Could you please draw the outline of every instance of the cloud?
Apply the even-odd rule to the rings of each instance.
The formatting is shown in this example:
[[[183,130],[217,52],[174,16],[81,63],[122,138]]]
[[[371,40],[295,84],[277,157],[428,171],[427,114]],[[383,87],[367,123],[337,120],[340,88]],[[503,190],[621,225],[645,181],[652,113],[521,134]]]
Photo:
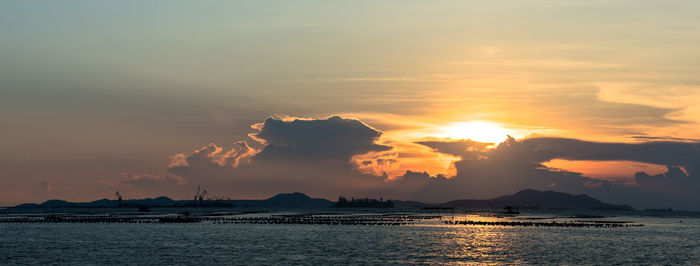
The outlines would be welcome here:
[[[696,176],[691,176],[685,171],[682,168],[673,166],[668,166],[666,172],[655,175],[650,175],[645,172],[637,172],[635,175],[635,181],[637,186],[645,190],[654,191],[663,191],[671,193],[677,193],[690,190],[687,192],[696,193],[698,188],[700,188],[700,179]]]
[[[213,143],[207,145],[190,153],[181,153],[170,156],[169,169],[209,166],[237,168],[241,163],[248,164],[254,161],[258,163],[271,162],[311,161],[315,164],[328,163],[340,166],[351,166],[350,160],[354,155],[372,152],[383,152],[391,149],[392,147],[375,143],[383,133],[357,120],[353,119],[345,119],[338,116],[333,116],[326,119],[308,119],[290,118],[282,119],[268,118],[264,122],[251,126],[259,131],[248,136],[265,146],[261,149],[254,149],[244,141],[234,142],[235,147],[225,152],[223,148]]]
[[[700,139],[690,138],[686,138],[668,137],[648,136],[638,136],[634,135],[636,136],[628,136],[628,138],[635,139],[647,140],[652,141],[672,141],[691,142],[700,142]]]
[[[459,156],[463,159],[478,159],[483,157],[487,147],[491,145],[491,143],[485,143],[469,140],[459,140],[455,141],[448,142],[440,141],[427,141],[415,142],[432,148],[437,152]]]
[[[107,179],[100,180],[102,184],[113,188],[125,188],[148,189],[158,188],[167,185],[178,185],[183,184],[182,178],[176,175],[170,174],[163,175],[147,174],[131,174],[124,171],[121,176],[117,178]]]
[[[227,166],[236,167],[241,163],[249,163],[251,158],[260,151],[251,147],[244,141],[236,141],[231,149],[225,152],[224,153],[223,148],[213,143],[210,143],[201,148],[194,151],[188,154],[182,153],[173,155],[169,157],[170,161],[168,164],[168,168],[187,167],[191,165],[202,165],[215,164],[222,167]]]
[[[680,142],[652,142],[631,144],[623,143],[604,143],[562,138],[536,138],[517,140],[511,138],[493,149],[482,151],[481,157],[468,156],[455,163],[457,175],[449,180],[437,180],[427,183],[423,189],[416,192],[416,196],[426,198],[426,195],[440,195],[444,200],[469,196],[474,197],[492,197],[526,188],[541,189],[551,189],[573,193],[584,193],[612,202],[632,204],[638,207],[656,206],[663,203],[689,209],[697,209],[700,199],[696,192],[700,187],[700,178],[697,173],[699,158],[698,143]],[[607,161],[614,160],[624,160],[668,165],[668,173],[652,176],[642,172],[636,174],[636,184],[627,185],[586,177],[581,174],[564,170],[547,168],[543,163],[553,159]],[[465,142],[422,142],[441,152],[450,151],[457,155],[465,155]]]
[[[171,156],[166,172],[182,177],[187,184],[202,184],[226,189],[235,193],[257,196],[268,195],[285,191],[303,191],[316,195],[336,194],[345,191],[362,191],[383,185],[385,179],[357,171],[351,159],[356,155],[375,152],[385,152],[393,147],[376,143],[383,133],[357,120],[334,116],[324,119],[277,118],[270,118],[253,126],[258,132],[248,135],[263,147],[257,150],[244,141],[239,141],[229,150],[212,143],[192,152],[178,154]],[[384,163],[391,163],[387,159]]]
[[[438,202],[463,198],[489,198],[526,189],[554,190],[572,193],[585,193],[609,202],[631,204],[637,207],[655,206],[664,202],[672,206],[692,209],[700,204],[700,198],[694,194],[700,186],[698,182],[699,155],[697,142],[654,141],[641,143],[604,143],[565,138],[533,138],[518,140],[511,138],[493,148],[489,144],[466,140],[445,140],[435,139],[412,142],[381,138],[382,132],[358,120],[335,116],[324,119],[270,118],[253,126],[257,132],[250,135],[256,143],[237,141],[229,148],[212,143],[188,153],[172,155],[164,176],[126,175],[118,182],[122,185],[146,186],[164,182],[168,176],[182,178],[176,184],[190,185],[201,184],[211,191],[221,190],[235,197],[263,197],[285,191],[302,191],[320,197],[333,198],[339,195],[370,196]],[[600,161],[631,161],[667,165],[668,172],[660,175],[652,175],[642,172],[636,174],[636,183],[624,184],[588,177],[583,174],[560,169],[548,168],[544,163],[554,159]]]
[[[682,167],[692,175],[698,175],[700,170],[700,142],[681,142],[659,141],[640,143],[605,143],[563,138],[533,138],[523,140],[518,152],[535,162],[545,162],[557,158],[571,160],[593,160],[604,161],[625,160]]]
[[[389,180],[401,179],[408,171],[415,172],[425,172],[432,176],[440,175],[448,178],[454,176],[456,173],[453,163],[461,157],[443,153],[439,153],[429,147],[415,143],[407,143],[395,141],[386,143],[392,146],[391,150],[380,152],[371,152],[354,156],[351,160],[355,166],[355,168],[363,173],[386,178]]]
[[[346,164],[353,155],[390,150],[390,146],[381,145],[376,143],[382,133],[358,120],[352,119],[345,119],[338,116],[333,116],[326,119],[311,119],[307,120],[299,119],[287,121],[269,118],[263,123],[259,133],[253,135],[258,139],[262,139],[267,146],[256,156],[256,160],[295,159],[336,160]]]

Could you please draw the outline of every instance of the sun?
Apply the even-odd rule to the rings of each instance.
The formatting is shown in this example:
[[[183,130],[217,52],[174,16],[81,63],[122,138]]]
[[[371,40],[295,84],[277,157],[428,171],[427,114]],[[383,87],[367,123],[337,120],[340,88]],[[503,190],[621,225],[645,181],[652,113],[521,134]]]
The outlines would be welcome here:
[[[474,141],[497,144],[506,140],[509,134],[508,130],[496,123],[484,121],[470,121],[468,122],[457,122],[445,127],[439,128],[436,136],[439,137],[457,139],[470,139]]]

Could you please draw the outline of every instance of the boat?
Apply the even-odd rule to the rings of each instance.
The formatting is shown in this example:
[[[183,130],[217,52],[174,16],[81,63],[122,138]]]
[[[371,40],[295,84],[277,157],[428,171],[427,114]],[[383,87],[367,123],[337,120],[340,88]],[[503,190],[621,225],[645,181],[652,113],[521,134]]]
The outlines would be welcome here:
[[[648,208],[644,210],[647,212],[671,212],[675,211],[671,208]]]
[[[504,209],[505,211],[501,213],[504,214],[519,214],[519,211],[516,209],[510,206],[506,206]]]

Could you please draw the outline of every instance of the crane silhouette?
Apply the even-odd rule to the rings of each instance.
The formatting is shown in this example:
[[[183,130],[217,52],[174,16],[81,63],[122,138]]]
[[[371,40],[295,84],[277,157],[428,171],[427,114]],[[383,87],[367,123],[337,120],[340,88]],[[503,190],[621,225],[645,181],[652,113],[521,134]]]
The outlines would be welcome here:
[[[122,195],[118,192],[120,191],[116,191],[115,196],[117,197],[118,205],[119,206],[121,207],[122,205]]]
[[[201,185],[198,185],[197,193],[194,196],[194,198],[193,203],[196,205],[202,205],[204,200],[204,197],[208,195],[208,193],[205,188],[205,190],[201,190]]]
[[[202,191],[202,192],[199,196],[199,204],[202,205],[203,205],[203,201],[204,197],[208,195],[208,191],[207,193],[206,189]]]
[[[202,185],[198,185],[198,188],[196,194],[194,196],[193,203],[196,204],[200,194],[201,186]]]

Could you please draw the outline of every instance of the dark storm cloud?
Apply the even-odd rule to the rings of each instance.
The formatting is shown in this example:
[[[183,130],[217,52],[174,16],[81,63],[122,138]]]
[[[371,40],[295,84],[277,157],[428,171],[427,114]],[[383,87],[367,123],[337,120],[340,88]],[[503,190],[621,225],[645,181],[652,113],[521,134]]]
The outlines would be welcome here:
[[[525,188],[542,189],[550,189],[573,193],[584,193],[612,202],[632,204],[638,207],[652,206],[664,203],[688,209],[697,209],[700,199],[696,192],[700,189],[700,180],[697,174],[699,158],[698,143],[678,142],[652,142],[635,144],[594,142],[562,138],[534,138],[517,141],[511,138],[494,149],[484,150],[482,158],[466,157],[455,163],[458,174],[449,180],[435,180],[426,184],[424,189],[416,191],[416,195],[449,195],[453,197],[461,195],[477,195],[481,197],[489,197],[512,192]],[[542,163],[553,159],[582,160],[625,160],[668,165],[668,173],[651,176],[644,172],[636,173],[636,184],[620,184],[586,177],[579,173],[547,168]],[[463,156],[464,142],[444,142],[442,143],[421,143],[443,152],[448,150],[459,151],[453,154]]]
[[[627,160],[648,163],[676,166],[681,166],[687,170],[691,175],[697,175],[700,170],[700,143],[696,142],[681,142],[661,141],[629,144],[627,143],[608,143],[594,142],[562,138],[534,138],[523,140],[518,152],[521,152],[523,156],[529,156],[532,161],[539,162],[545,162],[554,159],[607,161],[616,160]]]
[[[265,121],[259,133],[254,136],[263,140],[267,145],[255,158],[261,160],[284,159],[305,159],[338,160],[342,162],[348,162],[353,155],[362,154],[373,151],[384,151],[392,148],[388,146],[380,145],[375,143],[382,133],[357,120],[351,119],[345,119],[338,116],[334,116],[327,119],[307,120],[296,119],[292,121],[286,121],[269,118]]]
[[[645,172],[636,172],[635,177],[636,187],[642,190],[664,194],[670,194],[681,197],[686,196],[690,200],[700,198],[697,193],[700,189],[700,179],[697,175],[693,176],[690,175],[684,171],[680,167],[668,166],[666,172],[655,175],[650,175]],[[699,204],[700,202],[695,202]]]
[[[416,172],[408,170],[405,174],[401,177],[402,181],[421,180],[427,180],[431,179],[440,180],[447,180],[447,179],[444,175],[440,174],[436,175],[437,176],[432,176],[426,172]]]

